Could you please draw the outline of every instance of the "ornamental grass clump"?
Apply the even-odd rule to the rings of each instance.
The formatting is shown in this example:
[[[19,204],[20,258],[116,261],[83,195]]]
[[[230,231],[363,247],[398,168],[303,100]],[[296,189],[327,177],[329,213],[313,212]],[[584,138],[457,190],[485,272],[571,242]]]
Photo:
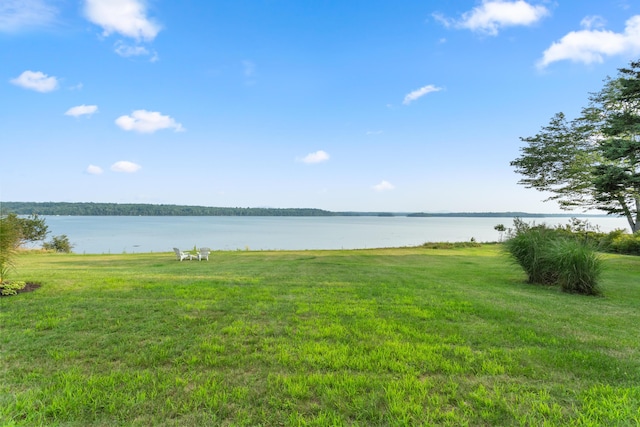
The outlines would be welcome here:
[[[530,226],[521,222],[516,222],[516,230],[510,234],[510,238],[505,243],[505,248],[511,256],[524,270],[528,277],[528,283],[547,285],[559,285],[563,291],[588,295],[597,295],[601,293],[597,285],[602,267],[601,259],[597,255],[592,245],[576,236],[560,230],[550,228],[544,225]]]
[[[598,282],[602,269],[602,262],[600,258],[591,246],[577,240],[564,238],[555,241],[548,247],[549,260],[557,274],[557,281],[563,291],[571,293],[577,293],[587,295],[599,295],[601,292],[598,286]]]
[[[538,284],[554,284],[557,279],[557,274],[552,267],[547,249],[553,240],[557,238],[557,233],[553,230],[543,226],[527,227],[518,229],[515,234],[504,243],[507,250],[515,260],[524,270],[528,277],[528,282]]]

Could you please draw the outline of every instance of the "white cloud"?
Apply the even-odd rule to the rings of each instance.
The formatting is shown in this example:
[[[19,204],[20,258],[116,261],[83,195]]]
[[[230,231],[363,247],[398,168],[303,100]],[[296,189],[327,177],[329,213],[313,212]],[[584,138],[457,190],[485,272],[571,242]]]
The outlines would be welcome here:
[[[5,32],[12,33],[31,28],[45,26],[50,24],[55,21],[58,12],[57,9],[49,5],[43,0],[0,0],[0,32]]]
[[[141,166],[135,163],[127,161],[118,161],[111,166],[111,170],[115,172],[134,173],[141,169]]]
[[[384,180],[377,184],[372,187],[375,191],[381,192],[384,191],[389,191],[395,189],[394,185],[385,180]]]
[[[85,0],[85,5],[84,12],[87,19],[97,25],[103,28],[105,36],[115,33],[138,40],[142,40],[149,41],[153,40],[161,29],[160,25],[154,22],[147,17],[146,4],[145,0]]]
[[[101,167],[90,164],[86,169],[86,173],[93,175],[99,175],[103,173],[103,169]]]
[[[438,13],[431,15],[437,20],[447,27],[452,27],[466,29],[480,32],[491,35],[497,35],[500,29],[511,26],[528,26],[537,22],[549,13],[548,9],[541,5],[533,5],[523,0],[510,1],[498,0],[483,0],[482,4],[463,14],[459,20],[447,18]]]
[[[9,81],[13,84],[24,88],[33,90],[44,93],[52,91],[58,88],[58,81],[56,77],[51,76],[51,77],[39,71],[35,72],[27,70],[23,72],[20,76]]]
[[[569,32],[558,41],[553,43],[549,48],[544,51],[543,56],[537,63],[539,68],[543,68],[554,62],[566,60],[588,64],[595,62],[599,63],[603,62],[605,56],[624,55],[622,54],[635,55],[640,54],[640,15],[635,15],[626,21],[624,33],[617,33],[610,31],[598,29],[591,29],[594,23],[591,18],[582,21],[583,30]]]
[[[403,104],[407,105],[423,96],[427,95],[428,93],[435,92],[442,90],[442,88],[437,87],[433,85],[428,85],[416,90],[415,90],[410,93],[406,95],[403,101]]]
[[[329,160],[330,157],[329,154],[322,150],[320,150],[313,153],[308,154],[308,155],[301,159],[302,162],[310,164],[323,162]]]
[[[150,55],[150,51],[146,47],[139,45],[130,45],[125,43],[121,41],[117,41],[115,45],[115,52],[119,55],[123,57],[142,56]]]
[[[152,133],[162,129],[173,129],[177,132],[184,131],[182,125],[169,116],[163,115],[158,112],[154,112],[143,110],[134,110],[131,116],[125,115],[119,117],[114,121],[118,126],[124,130],[131,131],[135,131],[141,133]]]
[[[585,28],[583,29],[601,28],[605,26],[606,22],[601,16],[593,15],[595,16],[588,16],[582,19],[580,23],[581,27]]]
[[[65,115],[77,117],[84,115],[90,116],[96,112],[97,112],[98,108],[96,105],[86,105],[82,105],[73,107],[66,111]]]

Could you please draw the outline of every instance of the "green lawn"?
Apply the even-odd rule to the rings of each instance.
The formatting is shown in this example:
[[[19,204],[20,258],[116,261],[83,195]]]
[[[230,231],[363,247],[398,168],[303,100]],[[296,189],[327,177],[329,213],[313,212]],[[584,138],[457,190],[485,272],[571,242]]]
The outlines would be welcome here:
[[[439,249],[413,248],[346,251],[213,252],[210,261],[176,261],[173,254],[74,255],[29,253],[19,256],[13,279],[41,282],[40,290],[0,299],[1,350],[0,395],[0,425],[121,426],[285,425],[298,426],[358,425],[365,426],[465,425],[634,426],[640,425],[640,257],[606,256],[601,285],[604,297],[588,297],[561,293],[557,288],[527,285],[524,273],[503,254],[497,244],[475,248]]]

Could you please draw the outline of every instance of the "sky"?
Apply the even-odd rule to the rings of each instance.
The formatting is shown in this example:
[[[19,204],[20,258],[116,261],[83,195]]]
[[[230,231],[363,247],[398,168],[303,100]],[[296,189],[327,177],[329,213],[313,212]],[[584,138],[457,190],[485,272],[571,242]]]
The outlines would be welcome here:
[[[235,0],[0,0],[0,201],[145,203],[235,207],[315,208],[336,211],[435,212],[561,212],[556,202],[544,202],[549,195],[521,186],[510,162],[520,156],[521,138],[535,135],[559,111],[574,119],[606,78],[640,57],[640,2],[631,0]]]

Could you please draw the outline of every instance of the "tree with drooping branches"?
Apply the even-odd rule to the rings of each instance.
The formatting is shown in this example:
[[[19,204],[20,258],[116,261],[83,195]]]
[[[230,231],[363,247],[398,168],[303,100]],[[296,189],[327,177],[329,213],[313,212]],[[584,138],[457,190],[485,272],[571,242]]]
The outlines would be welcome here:
[[[521,156],[510,163],[523,178],[519,182],[527,187],[551,193],[548,199],[557,201],[562,209],[582,208],[586,210],[593,209],[626,218],[633,233],[640,231],[640,61],[631,62],[629,68],[620,68],[617,78],[607,78],[602,90],[589,96],[589,105],[583,109],[579,117],[569,122],[563,113],[558,113],[534,136],[521,138],[527,145],[521,148]]]

